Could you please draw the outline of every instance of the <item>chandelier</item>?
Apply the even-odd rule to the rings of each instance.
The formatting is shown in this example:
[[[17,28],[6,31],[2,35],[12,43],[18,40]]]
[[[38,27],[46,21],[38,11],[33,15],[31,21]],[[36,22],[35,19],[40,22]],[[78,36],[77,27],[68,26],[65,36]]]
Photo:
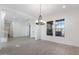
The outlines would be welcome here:
[[[41,9],[41,3],[40,5],[40,14],[37,21],[36,20],[36,25],[44,25],[46,22],[42,20]]]

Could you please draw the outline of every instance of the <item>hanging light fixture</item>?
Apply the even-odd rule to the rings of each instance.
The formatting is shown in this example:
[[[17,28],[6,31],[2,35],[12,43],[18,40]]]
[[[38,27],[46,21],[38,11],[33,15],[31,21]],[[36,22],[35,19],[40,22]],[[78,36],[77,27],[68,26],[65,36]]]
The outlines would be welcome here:
[[[38,20],[36,21],[36,25],[44,25],[46,22],[42,20],[41,9],[41,3],[40,5],[40,14]]]

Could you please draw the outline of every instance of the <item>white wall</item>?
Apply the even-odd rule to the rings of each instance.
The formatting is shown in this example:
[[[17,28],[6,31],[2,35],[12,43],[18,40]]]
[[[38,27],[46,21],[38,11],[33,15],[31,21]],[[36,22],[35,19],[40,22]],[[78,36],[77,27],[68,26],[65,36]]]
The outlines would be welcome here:
[[[29,24],[30,26],[30,37],[34,38],[37,31],[37,29],[35,23],[34,22],[36,21],[31,22],[30,20],[27,22],[23,22],[17,21],[13,21],[13,35],[14,37],[18,37],[29,36]]]
[[[53,20],[53,21],[64,18],[65,20],[65,37],[56,37],[55,34],[55,26],[53,26],[53,31],[54,35],[52,36],[47,36],[46,33],[46,25],[43,25],[41,29],[42,30],[41,33],[41,39],[50,41],[60,43],[66,44],[70,45],[79,46],[79,29],[78,24],[79,26],[79,19],[78,21],[79,17],[79,9],[75,8],[77,9],[74,8],[72,9],[67,9],[69,10],[65,9],[59,9],[61,10],[56,12],[56,10],[54,14],[53,12],[48,19],[46,18],[44,18],[45,21],[49,21]],[[26,26],[24,26],[24,24],[17,22],[15,22],[14,27],[15,27],[14,30],[14,36],[26,36],[29,34],[25,34],[29,31],[27,29],[28,25],[26,24]],[[32,18],[29,22],[25,22],[28,23],[30,23],[31,27],[31,37],[37,37],[38,29],[38,28],[35,24],[35,20],[37,19]]]
[[[28,22],[26,22],[27,27],[26,25],[27,32],[27,36],[29,31],[28,28],[29,23],[30,25],[30,37],[36,38],[35,37],[35,35],[37,31],[37,28],[35,24],[35,19],[37,18],[32,18],[31,20],[30,18]]]
[[[53,26],[53,30],[54,34],[53,36],[47,36],[46,33],[46,25],[43,25],[41,29],[41,38],[44,40],[46,40],[54,42],[66,44],[70,45],[79,46],[79,25],[78,27],[79,23],[79,19],[78,21],[79,17],[79,7],[78,9],[76,8],[77,9],[74,8],[70,9],[72,8],[68,9],[59,9],[61,10],[57,9],[58,11],[57,12],[54,10],[56,12],[52,13],[51,11],[51,14],[48,19],[46,18],[44,18],[45,21],[49,21],[53,20],[53,21],[64,18],[65,20],[65,37],[56,37],[55,34],[55,26]],[[16,18],[14,22],[13,20],[13,32],[14,30],[13,34],[15,38],[16,37],[27,36],[28,34],[28,28],[27,30],[28,25],[26,24],[30,23],[31,27],[31,37],[36,37],[38,32],[38,28],[35,24],[35,20],[38,20],[32,17],[31,18],[29,22],[28,23],[26,19],[29,18],[30,18],[30,16],[19,11],[13,10],[14,9],[10,9],[7,11],[7,15],[10,15],[7,17],[12,17],[16,16],[17,20]],[[25,23],[23,22],[22,21],[22,20],[26,22]],[[0,34],[2,35],[1,32]]]
[[[26,27],[24,23],[16,21],[17,22],[13,22],[13,36],[15,37],[19,37],[26,36],[26,32],[25,29],[26,31],[25,27]]]
[[[5,31],[4,30],[4,21],[6,13],[4,11],[0,11],[0,42],[7,42],[7,37],[4,36]]]
[[[27,24],[27,19],[31,18],[31,16],[29,16],[28,14],[19,11],[19,10],[12,9],[4,6],[6,6],[0,5],[0,9],[5,8],[5,11],[6,11],[6,16],[5,16],[5,19],[12,20],[12,25],[13,25],[13,35],[14,37],[22,37],[22,36],[27,36],[27,27],[26,24]],[[0,29],[2,29],[0,32],[1,35],[0,35],[0,38],[1,38],[1,36],[5,35],[2,32],[3,29],[0,27]],[[0,20],[1,22],[0,22],[0,25],[1,25],[2,21]],[[14,18],[14,17],[16,17]],[[3,25],[4,26],[4,25]],[[3,34],[3,35],[2,34]]]
[[[56,13],[56,14],[54,14],[54,16],[52,15],[52,18],[49,19],[49,21],[52,20],[55,22],[55,20],[62,19],[64,18],[65,19],[65,37],[57,37],[55,36],[55,25],[53,26],[53,32],[54,32],[54,35],[53,36],[48,36],[46,35],[46,25],[42,26],[42,33],[41,34],[42,35],[42,39],[44,39],[44,40],[53,41],[53,42],[57,42],[57,43],[63,43],[63,44],[74,45],[74,46],[79,46],[79,26],[78,25],[79,25],[79,11],[78,10],[68,11],[67,12],[60,12],[60,13]],[[48,21],[47,19],[46,21]],[[55,24],[55,23],[54,24]]]
[[[79,15],[78,17],[79,13],[78,15],[79,11],[76,9],[75,9],[71,11],[71,9],[69,10],[62,11],[62,9],[60,12],[52,14],[52,16],[51,17],[47,19],[48,18],[43,19],[46,21],[50,21],[53,20],[54,21],[54,25],[55,24],[55,20],[62,19],[64,18],[65,20],[65,37],[56,37],[55,34],[55,25],[53,27],[53,34],[55,35],[51,36],[47,36],[46,33],[46,25],[43,25],[41,29],[42,30],[41,33],[41,39],[50,41],[60,43],[66,44],[70,45],[79,46],[79,32],[78,34],[79,30],[79,26],[78,28],[79,20],[78,21],[79,17]],[[28,22],[26,22],[26,26],[25,25],[26,30],[24,30],[23,31],[27,32],[25,34],[23,33],[19,33],[23,35],[20,35],[19,36],[26,35],[27,37],[28,33],[28,25],[27,25],[29,22],[31,26],[31,30],[30,34],[31,32],[31,37],[37,37],[38,35],[38,26],[35,25],[35,20],[37,19],[32,18],[34,19],[32,19]],[[17,31],[14,32],[18,33],[23,30],[21,29],[21,30],[19,30],[19,32]],[[20,25],[20,24],[16,26],[17,29],[19,26],[20,29]],[[22,28],[22,24],[21,26]],[[19,35],[17,35],[15,35],[17,36]],[[23,27],[23,28],[24,28],[25,27]],[[40,33],[39,32],[39,34],[40,34]],[[17,27],[17,26],[18,26],[18,27]]]

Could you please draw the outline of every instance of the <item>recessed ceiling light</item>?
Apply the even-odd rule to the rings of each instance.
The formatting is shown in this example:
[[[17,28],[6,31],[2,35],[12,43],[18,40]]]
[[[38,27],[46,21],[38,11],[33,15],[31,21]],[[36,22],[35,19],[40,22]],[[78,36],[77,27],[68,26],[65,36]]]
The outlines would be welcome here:
[[[66,8],[66,5],[63,5],[62,8]]]

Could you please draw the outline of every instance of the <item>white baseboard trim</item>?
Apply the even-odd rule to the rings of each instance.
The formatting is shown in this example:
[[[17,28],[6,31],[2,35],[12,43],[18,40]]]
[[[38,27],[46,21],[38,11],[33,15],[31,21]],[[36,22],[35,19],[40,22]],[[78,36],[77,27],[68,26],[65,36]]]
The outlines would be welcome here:
[[[52,40],[42,39],[43,40],[44,40],[57,43],[67,45],[77,47],[79,47],[79,44],[74,44],[67,42],[63,43],[65,42],[57,42]]]

